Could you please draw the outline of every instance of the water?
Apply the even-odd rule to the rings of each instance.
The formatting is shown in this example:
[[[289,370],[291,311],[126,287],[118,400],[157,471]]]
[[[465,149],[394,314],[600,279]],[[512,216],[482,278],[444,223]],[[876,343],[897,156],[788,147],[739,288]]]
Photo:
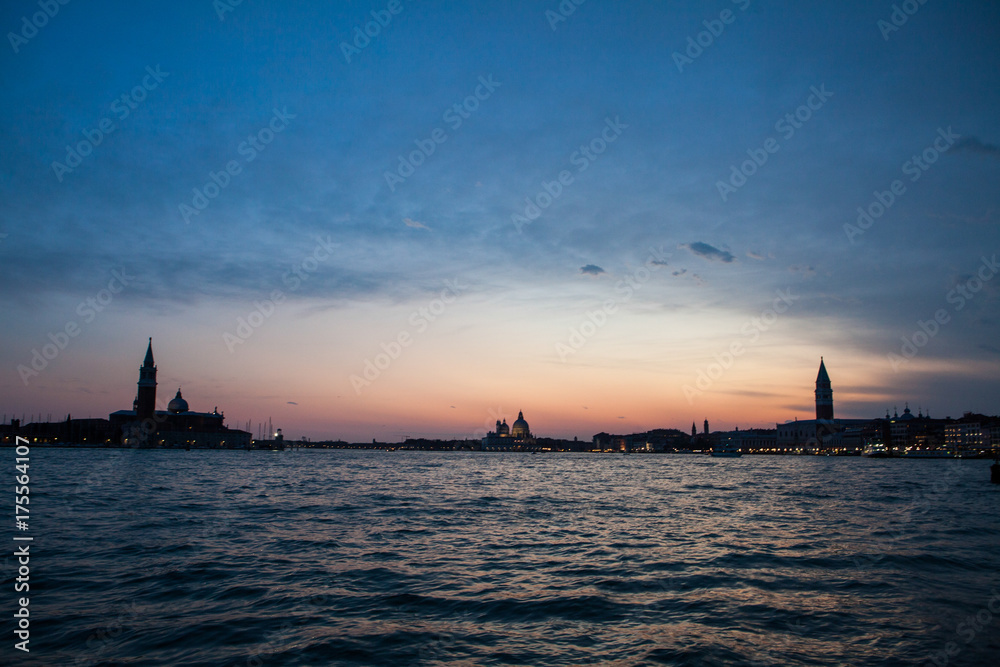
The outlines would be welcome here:
[[[1000,655],[1000,486],[990,485],[987,461],[896,461],[815,457],[749,457],[719,460],[703,456],[332,451],[243,452],[32,449],[31,458],[31,654],[14,651],[9,619],[0,663],[35,665],[580,665],[819,665],[996,665]],[[13,609],[13,558],[4,563],[5,616]]]

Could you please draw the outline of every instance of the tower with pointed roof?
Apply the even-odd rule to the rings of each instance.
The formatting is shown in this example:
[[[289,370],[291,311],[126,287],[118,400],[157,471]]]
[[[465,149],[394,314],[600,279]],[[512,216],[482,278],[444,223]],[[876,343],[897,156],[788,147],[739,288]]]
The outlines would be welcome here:
[[[816,382],[815,396],[816,408],[816,420],[834,420],[833,401],[833,395],[831,382],[822,357]]]
[[[154,361],[150,337],[144,361],[140,369],[136,405],[136,417],[140,420],[154,417],[156,392],[156,377],[157,369]]]

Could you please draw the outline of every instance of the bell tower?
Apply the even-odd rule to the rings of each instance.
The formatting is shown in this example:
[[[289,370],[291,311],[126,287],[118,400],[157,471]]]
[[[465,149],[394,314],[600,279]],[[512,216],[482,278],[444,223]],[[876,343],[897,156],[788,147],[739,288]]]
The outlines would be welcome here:
[[[816,382],[815,396],[816,408],[816,420],[834,420],[833,401],[833,395],[831,382],[822,357]]]
[[[151,345],[151,336],[150,338],[144,361],[140,369],[136,406],[136,417],[141,420],[154,416],[156,392],[156,375],[157,371],[154,361]]]

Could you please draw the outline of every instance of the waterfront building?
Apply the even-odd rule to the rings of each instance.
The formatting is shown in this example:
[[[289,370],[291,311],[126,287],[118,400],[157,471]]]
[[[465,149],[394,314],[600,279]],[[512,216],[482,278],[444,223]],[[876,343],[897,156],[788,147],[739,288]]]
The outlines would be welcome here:
[[[511,426],[507,425],[505,418],[496,422],[496,430],[488,432],[481,444],[483,450],[493,451],[502,450],[515,450],[534,449],[536,445],[536,440],[530,431],[529,425],[523,416],[523,412],[519,411],[517,420]]]
[[[108,420],[97,418],[74,419],[68,414],[66,420],[59,422],[33,422],[22,425],[19,419],[14,419],[8,424],[0,425],[0,440],[5,444],[15,444],[17,435],[26,439],[29,443],[36,444],[102,446],[110,442],[110,425]]]
[[[1000,418],[972,413],[965,413],[963,417],[944,425],[944,436],[947,450],[959,456],[971,457],[984,455],[993,450],[1000,448]]]
[[[711,439],[714,449],[733,450],[743,453],[758,453],[762,454],[777,453],[777,429],[747,429],[741,430],[737,427],[734,431],[713,433]]]
[[[859,454],[862,446],[862,429],[872,420],[862,419],[837,419],[834,415],[833,393],[831,380],[822,357],[815,385],[815,410],[816,418],[811,420],[795,420],[776,425],[776,449],[783,453],[815,453],[820,451],[839,454]]]
[[[211,412],[198,412],[190,410],[189,404],[182,396],[180,388],[167,405],[165,410],[155,410],[157,368],[155,364],[150,338],[143,364],[140,368],[137,393],[131,410],[120,410],[109,414],[110,427],[115,442],[126,446],[180,448],[246,448],[250,446],[251,434],[246,431],[227,428],[224,424],[224,415],[216,408]]]

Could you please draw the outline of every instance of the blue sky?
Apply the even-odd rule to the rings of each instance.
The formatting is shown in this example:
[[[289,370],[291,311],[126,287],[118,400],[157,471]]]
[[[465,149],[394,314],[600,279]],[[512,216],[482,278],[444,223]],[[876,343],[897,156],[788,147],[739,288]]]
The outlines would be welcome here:
[[[147,336],[154,336],[162,383],[183,384],[193,408],[225,407],[232,422],[276,416],[308,436],[381,437],[463,434],[489,420],[490,411],[536,410],[535,430],[563,436],[688,424],[707,416],[722,426],[808,417],[818,356],[825,355],[842,416],[874,416],[905,400],[955,415],[963,410],[998,411],[998,281],[989,279],[958,310],[956,294],[1000,251],[1000,130],[998,126],[1000,7],[991,2],[927,2],[886,38],[878,22],[892,20],[893,3],[690,2],[680,4],[588,0],[553,28],[545,12],[560,11],[558,2],[408,3],[348,62],[343,47],[387,2],[285,3],[247,0],[223,15],[207,0],[170,6],[69,2],[29,39],[7,39],[2,54],[0,264],[4,318],[0,392],[8,411],[103,414],[130,404]],[[797,299],[699,396],[683,392],[773,301],[776,290],[790,290]],[[36,376],[17,370],[71,321],[82,329]],[[351,380],[403,331],[415,340],[366,386]],[[235,346],[225,338],[277,289],[285,298],[253,333]],[[135,277],[89,322],[77,306],[106,288],[115,269]],[[448,279],[468,287],[418,334],[411,315],[438,299]],[[897,179],[905,189],[863,234],[844,232]],[[941,309],[949,320],[905,363],[889,359]],[[385,176],[435,134],[444,138],[405,181],[390,187]],[[103,123],[114,127],[71,172],[53,166]],[[620,307],[578,348],[559,348],[610,298]],[[41,11],[37,2],[12,2],[0,12],[4,33],[23,33],[23,19]],[[239,169],[196,216],[182,211],[231,162]],[[512,219],[560,179],[569,175],[554,201],[520,230]],[[947,147],[915,182],[904,168],[942,136]],[[752,154],[768,159],[723,199],[719,188]],[[698,35],[707,46],[680,69],[676,59]],[[652,247],[663,257],[645,280],[637,282]],[[271,141],[258,150],[240,146],[252,136]],[[631,275],[639,286],[626,298],[620,282]],[[604,151],[580,158],[589,144]]]

